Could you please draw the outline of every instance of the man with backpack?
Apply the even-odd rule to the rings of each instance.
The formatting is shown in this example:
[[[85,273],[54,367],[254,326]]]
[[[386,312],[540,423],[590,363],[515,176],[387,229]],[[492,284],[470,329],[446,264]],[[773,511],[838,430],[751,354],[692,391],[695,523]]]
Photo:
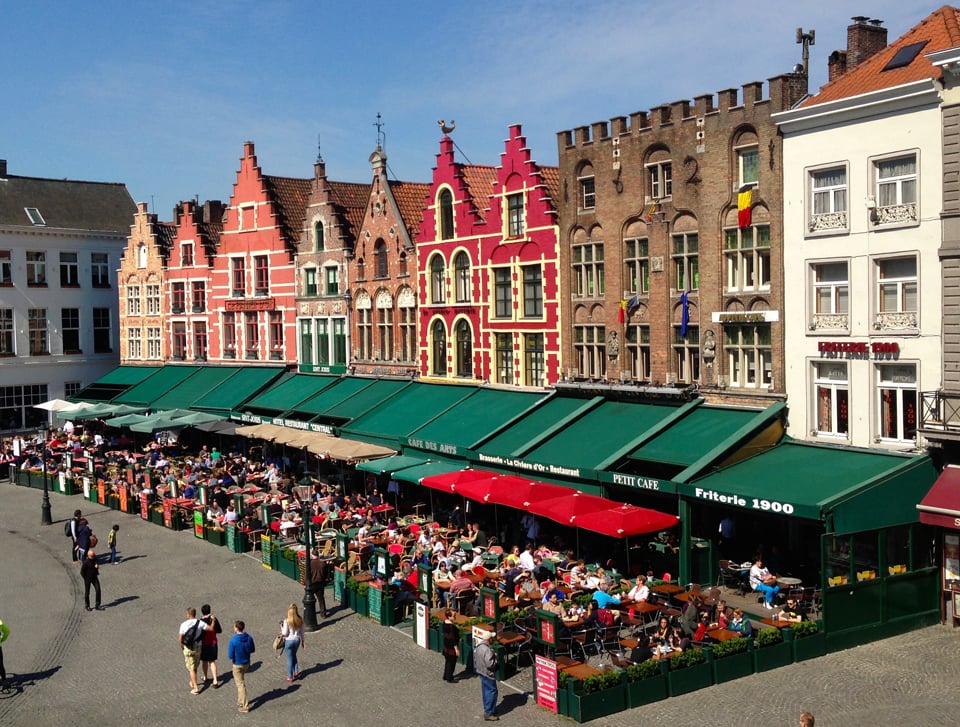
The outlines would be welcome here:
[[[77,509],[74,513],[73,517],[64,523],[64,534],[71,539],[71,553],[73,562],[78,562],[82,560],[79,555],[77,544],[77,540],[79,525],[79,521],[81,517],[81,510]]]
[[[201,645],[201,637],[203,632],[207,627],[205,623],[196,617],[196,609],[190,606],[186,611],[187,619],[181,623],[178,633],[178,642],[182,649],[186,666],[190,679],[191,693],[195,695],[199,694],[197,671],[200,663]]]

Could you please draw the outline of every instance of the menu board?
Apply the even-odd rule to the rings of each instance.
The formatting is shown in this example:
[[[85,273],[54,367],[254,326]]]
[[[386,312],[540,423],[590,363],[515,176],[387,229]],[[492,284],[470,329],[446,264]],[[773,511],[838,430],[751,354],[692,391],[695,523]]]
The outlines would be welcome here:
[[[537,639],[543,644],[551,648],[556,648],[558,636],[557,625],[557,615],[543,610],[537,610],[536,614],[537,620]]]
[[[268,569],[272,569],[271,560],[273,544],[270,535],[263,534],[261,537],[261,547],[262,565]]]
[[[204,531],[204,516],[202,510],[195,510],[193,521],[195,538],[204,539],[205,536]]]
[[[98,501],[101,505],[106,503],[106,482],[101,478],[97,478],[97,491]]]
[[[173,511],[173,506],[175,501],[169,498],[163,498],[163,522],[165,527],[170,528],[172,527]]]
[[[481,617],[494,622],[498,621],[500,616],[499,601],[499,591],[489,588],[480,588],[481,606]]]
[[[346,571],[341,568],[334,568],[333,589],[334,600],[339,603],[344,603],[344,594],[346,582]]]
[[[368,614],[371,619],[378,623],[382,623],[382,613],[383,595],[377,583],[371,582],[368,589]]]
[[[149,519],[148,506],[148,497],[147,493],[141,492],[140,495],[140,508],[141,518],[145,520]]]
[[[537,705],[554,713],[558,712],[557,700],[558,674],[557,662],[539,654],[535,656],[535,688]]]
[[[127,512],[128,510],[129,488],[128,485],[120,485],[119,488],[120,508],[122,512]]]

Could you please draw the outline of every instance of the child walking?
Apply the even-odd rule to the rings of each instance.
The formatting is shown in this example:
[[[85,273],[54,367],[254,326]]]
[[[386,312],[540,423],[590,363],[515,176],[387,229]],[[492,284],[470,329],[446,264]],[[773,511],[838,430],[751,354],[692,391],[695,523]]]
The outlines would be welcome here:
[[[110,549],[110,558],[109,563],[114,564],[120,563],[116,554],[117,550],[117,534],[119,530],[119,524],[114,524],[108,535],[108,545]]]

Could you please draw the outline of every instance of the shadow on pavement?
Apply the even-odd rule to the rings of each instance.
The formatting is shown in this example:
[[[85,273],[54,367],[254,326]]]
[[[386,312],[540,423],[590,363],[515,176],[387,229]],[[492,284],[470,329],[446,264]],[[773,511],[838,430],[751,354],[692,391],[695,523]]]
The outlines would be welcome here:
[[[296,683],[284,688],[275,688],[249,701],[249,708],[251,712],[267,702],[282,697],[298,690],[301,686]]]
[[[132,595],[118,598],[104,605],[105,608],[108,608],[120,605],[126,602],[137,600],[141,597],[135,595]]]
[[[142,558],[148,557],[144,554],[139,554],[141,555],[122,556],[119,561],[121,564],[125,563]]]
[[[301,671],[301,679],[311,674],[317,674],[340,665],[344,661],[341,659],[336,659],[332,661],[324,663],[318,663],[308,668]]]
[[[525,706],[528,702],[528,695],[524,694],[510,693],[505,695],[497,707],[496,713],[502,716],[514,710]]]

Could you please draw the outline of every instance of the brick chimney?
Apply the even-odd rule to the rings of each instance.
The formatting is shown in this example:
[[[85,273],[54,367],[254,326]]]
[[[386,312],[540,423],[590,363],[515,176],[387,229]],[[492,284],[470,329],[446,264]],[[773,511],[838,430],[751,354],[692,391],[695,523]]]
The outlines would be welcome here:
[[[830,54],[828,61],[828,81],[833,81],[847,72],[847,52],[843,50],[837,50]]]
[[[0,159],[0,179],[7,178],[7,159]]]
[[[887,29],[882,26],[882,20],[876,19],[869,19],[864,16],[857,16],[851,19],[855,22],[848,27],[847,52],[847,61],[848,69],[854,68],[887,46]]]

